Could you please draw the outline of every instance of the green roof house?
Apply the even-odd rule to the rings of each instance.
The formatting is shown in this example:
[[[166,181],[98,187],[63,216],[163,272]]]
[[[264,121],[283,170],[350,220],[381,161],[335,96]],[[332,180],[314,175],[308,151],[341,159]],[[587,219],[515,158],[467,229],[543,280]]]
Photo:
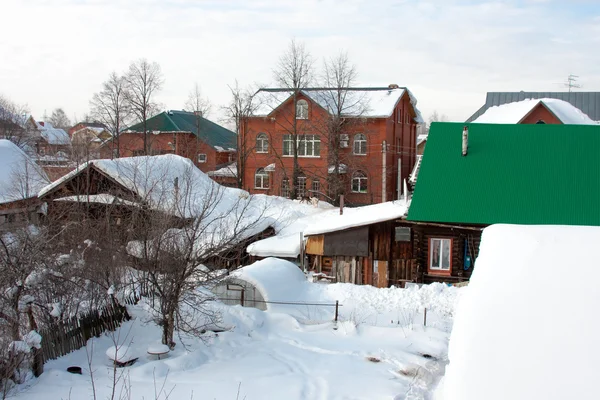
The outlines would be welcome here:
[[[203,117],[198,113],[174,110],[167,110],[146,120],[146,151],[144,141],[144,124],[140,122],[122,131],[118,139],[118,154],[114,148],[116,140],[106,147],[106,152],[123,157],[142,155],[175,154],[189,158],[204,172],[214,171],[234,162],[236,158],[237,134]],[[106,158],[111,158],[110,154],[102,154]]]
[[[419,259],[424,279],[449,281],[467,279],[470,275],[477,252],[482,228],[492,224],[505,223],[509,224],[580,225],[600,226],[600,125],[545,125],[433,123],[428,138],[428,143],[422,158],[409,211],[405,223],[413,229],[412,257]]]

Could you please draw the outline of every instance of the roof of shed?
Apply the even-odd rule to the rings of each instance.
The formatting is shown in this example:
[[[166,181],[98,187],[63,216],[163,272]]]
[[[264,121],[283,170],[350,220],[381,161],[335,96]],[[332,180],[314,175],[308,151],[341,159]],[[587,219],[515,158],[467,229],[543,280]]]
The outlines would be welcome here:
[[[237,138],[235,133],[205,118],[196,115],[192,112],[171,110],[163,112],[152,117],[147,120],[147,131],[174,132],[191,132],[216,150],[221,151],[237,148]],[[143,130],[143,124],[139,123],[126,129],[126,131],[134,131],[139,132]]]
[[[521,101],[527,99],[533,99],[552,98],[562,100],[569,103],[580,110],[594,121],[600,121],[600,92],[527,92],[522,91],[518,92],[488,92],[486,98],[486,103],[466,121],[472,122],[484,113],[491,107]]]
[[[467,157],[461,156],[463,123],[433,123],[431,129],[407,219],[414,221],[478,224],[510,223],[521,224],[600,225],[600,126],[588,125],[531,125],[469,124],[469,144]]]

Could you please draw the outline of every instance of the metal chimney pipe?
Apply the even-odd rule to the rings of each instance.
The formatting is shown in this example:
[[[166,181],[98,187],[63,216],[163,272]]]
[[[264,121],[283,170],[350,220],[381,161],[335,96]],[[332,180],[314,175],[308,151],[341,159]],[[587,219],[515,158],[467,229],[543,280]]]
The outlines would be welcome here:
[[[466,156],[468,152],[468,128],[466,125],[463,130],[462,137],[462,156]]]

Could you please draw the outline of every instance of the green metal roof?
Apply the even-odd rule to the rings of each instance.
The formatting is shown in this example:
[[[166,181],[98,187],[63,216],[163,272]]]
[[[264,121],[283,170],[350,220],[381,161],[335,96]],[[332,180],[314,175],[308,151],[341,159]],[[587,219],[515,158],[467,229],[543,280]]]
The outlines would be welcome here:
[[[178,131],[185,132],[192,132],[202,140],[213,147],[220,147],[226,150],[230,148],[236,149],[237,145],[237,139],[235,133],[225,128],[202,117],[198,117],[192,112],[169,110],[161,113],[152,117],[147,120],[147,130],[151,131],[174,132]],[[143,131],[143,124],[139,123],[128,128],[126,130],[137,131]]]
[[[469,128],[467,156],[462,157],[462,139],[463,123],[432,123],[407,219],[415,221],[475,224],[492,224],[496,223],[582,225],[600,226],[600,126],[562,125],[530,125],[466,124]]]

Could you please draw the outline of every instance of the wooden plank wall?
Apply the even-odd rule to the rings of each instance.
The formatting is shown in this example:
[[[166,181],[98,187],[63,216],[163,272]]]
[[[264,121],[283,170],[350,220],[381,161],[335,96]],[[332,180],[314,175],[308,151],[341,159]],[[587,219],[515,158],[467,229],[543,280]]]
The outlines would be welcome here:
[[[305,249],[306,254],[315,255],[323,255],[324,245],[324,235],[315,235],[307,237],[306,247],[306,251]]]

